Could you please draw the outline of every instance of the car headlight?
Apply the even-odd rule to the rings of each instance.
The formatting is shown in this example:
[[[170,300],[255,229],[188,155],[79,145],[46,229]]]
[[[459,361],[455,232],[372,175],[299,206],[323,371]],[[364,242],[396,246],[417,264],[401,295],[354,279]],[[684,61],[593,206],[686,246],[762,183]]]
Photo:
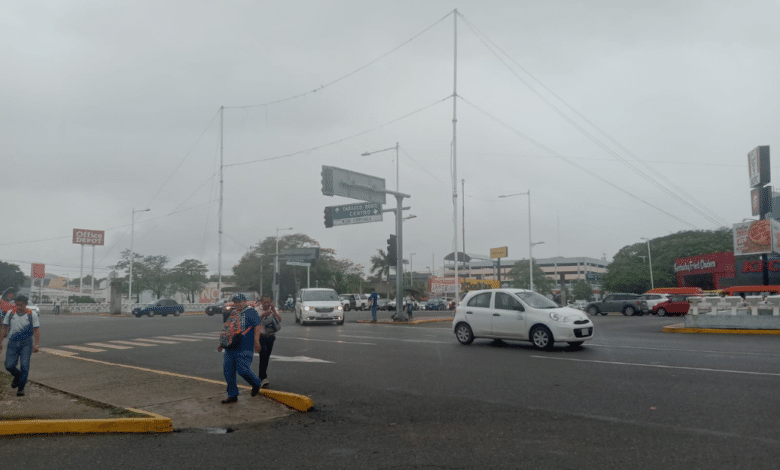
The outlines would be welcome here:
[[[337,307],[337,311],[342,311],[343,309],[343,305],[342,307],[341,305]]]
[[[558,322],[562,322],[566,323],[571,321],[571,317],[565,316],[562,315],[556,312],[551,312],[550,314],[550,318]]]
[[[302,309],[305,311],[310,311],[314,309],[310,306],[306,306]]]

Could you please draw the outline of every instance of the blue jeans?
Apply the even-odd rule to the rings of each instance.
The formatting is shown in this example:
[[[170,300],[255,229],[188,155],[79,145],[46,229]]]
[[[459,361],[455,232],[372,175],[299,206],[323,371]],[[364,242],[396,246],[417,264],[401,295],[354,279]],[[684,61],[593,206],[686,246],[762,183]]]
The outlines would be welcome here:
[[[18,388],[20,391],[24,390],[27,380],[30,367],[30,360],[32,352],[33,342],[33,337],[28,339],[19,341],[8,341],[5,365],[5,367],[14,377],[19,379],[19,383]],[[20,368],[17,368],[17,363],[19,363]]]
[[[372,320],[375,321],[377,320],[377,307],[376,305],[372,305],[371,309],[372,315]]]
[[[223,371],[227,384],[227,393],[228,397],[237,397],[239,393],[236,381],[236,373],[243,378],[252,386],[260,386],[261,380],[251,370],[251,365],[254,353],[253,351],[235,350],[224,349],[224,356]]]

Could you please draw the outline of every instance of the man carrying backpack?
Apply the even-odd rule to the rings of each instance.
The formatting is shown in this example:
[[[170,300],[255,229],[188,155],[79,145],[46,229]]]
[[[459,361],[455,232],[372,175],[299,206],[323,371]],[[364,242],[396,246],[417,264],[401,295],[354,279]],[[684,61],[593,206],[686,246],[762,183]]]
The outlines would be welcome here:
[[[32,352],[38,352],[40,339],[38,314],[27,308],[28,298],[22,294],[15,298],[15,309],[8,311],[3,321],[3,325],[0,331],[0,351],[2,351],[2,341],[8,334],[9,338],[7,349],[5,367],[14,377],[11,388],[17,388],[17,396],[25,396],[24,391],[30,367],[30,360]]]
[[[239,392],[236,381],[237,373],[252,386],[251,397],[256,396],[259,392],[261,384],[259,377],[252,372],[251,365],[254,353],[261,351],[260,336],[262,332],[262,323],[257,311],[253,308],[247,308],[245,295],[239,293],[232,297],[234,308],[226,323],[227,325],[234,316],[240,325],[239,337],[235,343],[225,347],[221,343],[216,350],[220,351],[224,350],[223,372],[227,383],[227,399],[221,401],[222,404],[231,404],[237,402]]]

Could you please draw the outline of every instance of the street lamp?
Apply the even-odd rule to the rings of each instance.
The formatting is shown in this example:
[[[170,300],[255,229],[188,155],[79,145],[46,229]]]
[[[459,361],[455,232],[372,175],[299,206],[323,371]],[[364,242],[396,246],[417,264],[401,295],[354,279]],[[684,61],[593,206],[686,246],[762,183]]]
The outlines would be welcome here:
[[[653,275],[652,268],[652,262],[650,246],[649,242],[650,240],[649,238],[641,237],[641,239],[646,240],[647,244],[648,251],[649,267],[650,271],[651,289],[654,289]]]
[[[133,275],[134,253],[134,247],[133,249],[134,241],[134,217],[135,213],[140,212],[151,211],[148,208],[143,210],[137,210],[133,209],[131,216],[131,247],[130,260],[129,283],[129,295],[128,297],[132,307],[132,285]]]
[[[395,149],[396,153],[396,192],[399,192],[399,145],[397,142],[396,145],[397,146],[370,152],[365,152],[360,156],[368,156],[373,154],[382,152]]]
[[[413,258],[411,257],[417,253],[410,253],[409,257],[410,261],[410,287],[413,287]]]
[[[533,292],[533,280],[532,247],[536,244],[540,244],[545,242],[532,243],[531,233],[531,212],[530,193],[530,189],[526,192],[518,193],[506,195],[500,195],[499,198],[507,198],[515,196],[526,195],[528,196],[528,220],[529,242],[529,272],[530,280],[529,287]]]
[[[278,280],[279,265],[278,261],[279,247],[279,231],[288,230],[293,230],[293,227],[285,228],[280,228],[276,227],[276,247],[274,269],[274,278],[272,284],[272,288],[274,300],[274,305],[278,306],[279,289]]]

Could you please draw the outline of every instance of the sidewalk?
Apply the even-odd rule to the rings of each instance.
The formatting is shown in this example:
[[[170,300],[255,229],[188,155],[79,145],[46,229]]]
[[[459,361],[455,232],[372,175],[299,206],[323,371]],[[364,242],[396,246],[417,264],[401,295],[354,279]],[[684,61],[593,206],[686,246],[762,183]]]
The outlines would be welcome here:
[[[248,386],[240,387],[241,393],[237,404],[223,405],[219,402],[226,396],[224,382],[111,363],[74,356],[69,357],[43,352],[34,355],[25,396],[17,398],[16,391],[10,387],[11,375],[3,371],[0,375],[0,435],[55,433],[99,433],[164,432],[192,428],[226,428],[282,418],[294,413],[289,407],[304,411],[312,406],[311,400],[305,396],[270,390],[261,390],[261,396],[251,398]]]

